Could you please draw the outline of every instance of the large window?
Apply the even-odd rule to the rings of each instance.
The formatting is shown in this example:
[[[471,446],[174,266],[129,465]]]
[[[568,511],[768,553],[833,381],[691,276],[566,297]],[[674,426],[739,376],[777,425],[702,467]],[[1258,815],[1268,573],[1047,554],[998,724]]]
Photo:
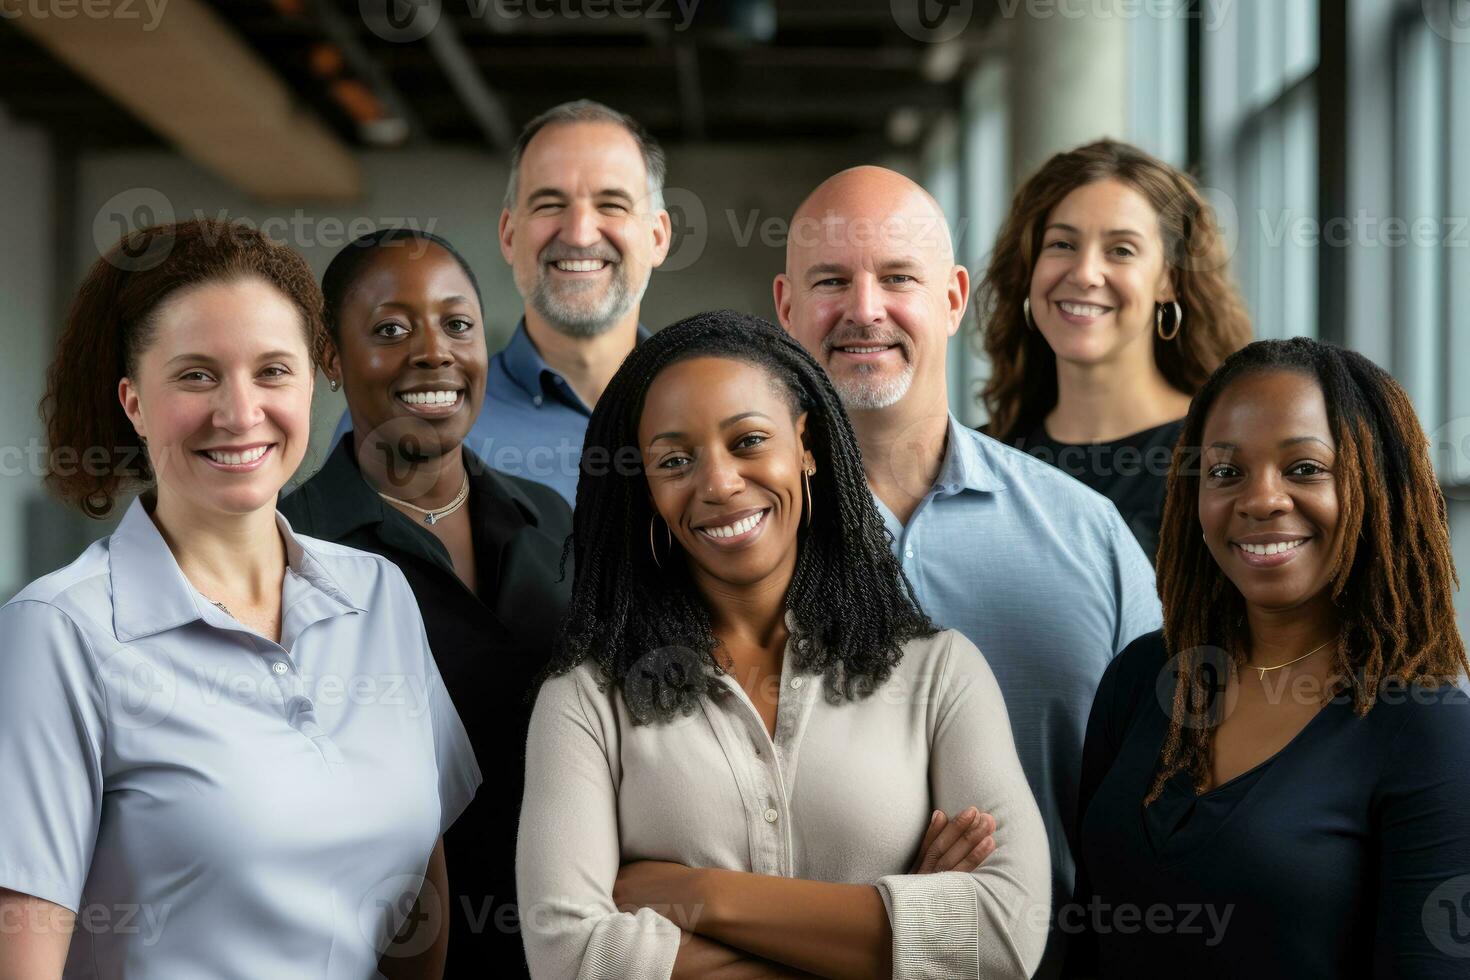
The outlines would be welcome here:
[[[1246,298],[1259,337],[1318,336],[1317,253],[1324,235],[1318,207],[1317,72],[1319,61],[1318,0],[1238,0],[1212,21],[1198,21],[1201,87],[1202,180],[1234,244],[1232,268]]]

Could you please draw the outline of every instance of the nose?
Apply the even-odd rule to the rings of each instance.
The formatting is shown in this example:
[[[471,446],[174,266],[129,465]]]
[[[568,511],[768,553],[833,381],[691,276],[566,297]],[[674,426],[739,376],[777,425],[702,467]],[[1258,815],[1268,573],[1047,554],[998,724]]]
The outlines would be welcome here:
[[[559,236],[565,244],[579,248],[589,248],[596,245],[601,239],[601,232],[598,221],[598,213],[590,202],[578,201],[564,209]]]
[[[701,475],[702,497],[707,502],[722,505],[744,489],[744,482],[739,472],[738,460],[726,452],[718,451],[706,454]]]
[[[413,363],[415,367],[432,369],[449,365],[453,362],[452,352],[448,340],[438,326],[433,324],[425,324],[416,334],[412,355]]]
[[[218,387],[213,414],[213,424],[218,428],[239,433],[247,432],[264,420],[265,415],[257,388],[250,382],[227,381]]]
[[[1293,500],[1286,491],[1280,477],[1272,467],[1249,477],[1242,488],[1236,504],[1240,517],[1261,521],[1268,520],[1294,510]]]
[[[1103,267],[1099,250],[1095,246],[1089,245],[1079,249],[1069,271],[1068,277],[1077,287],[1084,289],[1101,287],[1104,283]]]
[[[849,322],[856,325],[863,326],[880,322],[884,317],[885,311],[882,293],[875,276],[862,273],[855,276],[848,290],[846,316]]]

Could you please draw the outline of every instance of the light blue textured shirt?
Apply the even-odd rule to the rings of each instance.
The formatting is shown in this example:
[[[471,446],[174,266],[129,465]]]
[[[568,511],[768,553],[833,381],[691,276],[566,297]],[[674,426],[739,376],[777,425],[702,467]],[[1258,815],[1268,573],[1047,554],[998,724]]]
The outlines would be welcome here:
[[[877,505],[894,539],[896,553],[923,609],[938,625],[959,630],[981,650],[1003,693],[1020,759],[1046,824],[1051,846],[1054,902],[1070,897],[1075,867],[1069,839],[1074,829],[1084,731],[1095,693],[1108,662],[1135,637],[1159,628],[1162,620],[1152,567],[1112,503],[1059,469],[960,424],[951,415],[945,457],[936,481],[904,527],[880,500]],[[998,829],[997,845],[1004,848],[1004,828]]]
[[[469,802],[482,776],[430,653],[417,604],[400,570],[382,557],[292,533],[284,517],[276,516],[289,560],[282,591],[281,642],[266,639],[218,608],[189,583],[140,500],[133,502],[114,534],[94,543],[73,563],[32,583],[0,611],[0,885],[78,912],[64,976],[71,978],[237,978],[241,980],[366,980],[376,976],[379,953],[410,911],[436,840]]]

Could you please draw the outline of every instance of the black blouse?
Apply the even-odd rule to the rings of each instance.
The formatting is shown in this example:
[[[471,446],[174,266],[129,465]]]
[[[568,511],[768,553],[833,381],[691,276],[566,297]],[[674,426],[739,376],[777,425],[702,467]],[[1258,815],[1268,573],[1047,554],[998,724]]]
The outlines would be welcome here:
[[[1118,510],[1151,562],[1155,562],[1170,462],[1185,420],[1179,419],[1108,442],[1089,444],[1059,443],[1048,435],[1043,424],[1009,440],[1010,444],[1056,466],[1113,501]]]
[[[1159,631],[1135,639],[1110,665],[1099,687],[1087,728],[1080,790],[1077,893],[1058,921],[1073,936],[1067,974],[1074,977],[1203,977],[1298,980],[1382,977],[1443,978],[1470,976],[1470,773],[1463,760],[1470,745],[1470,701],[1460,687],[1387,689],[1365,717],[1357,717],[1347,697],[1329,703],[1275,756],[1199,796],[1186,773],[1176,774],[1153,805],[1143,808],[1167,730],[1166,708],[1175,682]]]
[[[569,596],[571,567],[562,581],[559,569],[562,544],[571,531],[571,511],[559,494],[546,486],[492,470],[464,449],[478,589],[471,592],[456,575],[447,549],[428,529],[382,500],[361,474],[349,438],[343,438],[317,473],[278,505],[295,531],[382,555],[397,563],[415,594],[436,662],[471,740],[484,780],[476,798],[444,836],[451,891],[449,959],[445,977],[524,976],[526,972],[515,902],[514,851],[524,776],[524,753],[533,695],[532,684],[547,660]]]

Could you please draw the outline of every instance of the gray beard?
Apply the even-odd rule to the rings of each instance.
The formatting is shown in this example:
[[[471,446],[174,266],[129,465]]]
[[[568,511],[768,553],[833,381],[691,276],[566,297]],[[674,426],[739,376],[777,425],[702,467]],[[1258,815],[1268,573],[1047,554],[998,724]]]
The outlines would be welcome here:
[[[629,288],[623,265],[618,262],[606,291],[600,300],[592,303],[581,302],[584,287],[556,290],[553,286],[550,277],[543,272],[526,296],[526,302],[557,331],[569,337],[584,339],[599,336],[615,326],[641,299],[647,285],[647,281],[635,292]]]
[[[909,364],[899,376],[888,378],[869,377],[864,370],[856,376],[834,381],[834,386],[844,407],[849,410],[875,410],[888,408],[895,404],[909,392],[914,376],[913,364]]]

